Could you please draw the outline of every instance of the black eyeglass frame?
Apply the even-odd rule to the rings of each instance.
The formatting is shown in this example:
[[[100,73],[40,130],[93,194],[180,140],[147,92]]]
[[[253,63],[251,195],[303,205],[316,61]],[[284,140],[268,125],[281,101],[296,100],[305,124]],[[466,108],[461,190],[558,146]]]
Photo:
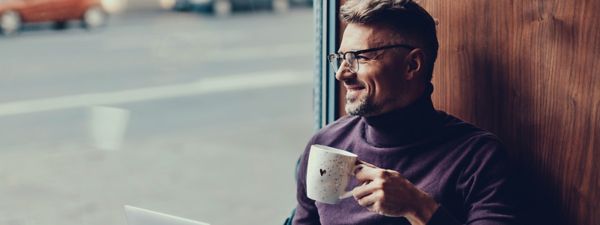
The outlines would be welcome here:
[[[357,63],[356,68],[357,66],[356,71],[353,71],[351,67],[352,66],[347,60],[348,57],[347,54],[352,54],[354,59],[356,60],[357,56],[360,54],[376,51],[388,49],[393,48],[405,48],[411,50],[415,49],[415,47],[409,45],[403,44],[398,44],[394,45],[391,45],[372,48],[360,50],[343,52],[333,53],[329,54],[327,58],[329,62],[332,67],[334,74],[341,68],[341,62],[340,65],[333,65],[338,63],[333,61],[336,60],[343,59],[350,66],[348,69],[352,72],[357,72],[359,68]]]

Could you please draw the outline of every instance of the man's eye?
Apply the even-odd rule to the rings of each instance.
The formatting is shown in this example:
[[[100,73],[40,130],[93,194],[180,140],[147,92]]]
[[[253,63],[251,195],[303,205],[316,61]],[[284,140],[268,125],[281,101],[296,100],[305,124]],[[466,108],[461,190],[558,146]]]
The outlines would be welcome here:
[[[370,59],[371,58],[362,55],[358,55],[357,54],[356,59],[360,61],[365,61]]]

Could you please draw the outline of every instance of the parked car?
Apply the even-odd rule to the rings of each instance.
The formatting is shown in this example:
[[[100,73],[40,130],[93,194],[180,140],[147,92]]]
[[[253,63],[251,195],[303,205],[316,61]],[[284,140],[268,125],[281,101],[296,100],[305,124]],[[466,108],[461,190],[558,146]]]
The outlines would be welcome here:
[[[53,22],[59,26],[64,26],[69,20],[81,20],[86,28],[95,28],[104,25],[107,19],[107,14],[102,6],[101,0],[0,0],[0,31],[5,34],[11,34],[17,32],[24,23]]]
[[[235,10],[248,9],[252,10],[255,9],[271,9],[277,12],[286,12],[289,8],[290,4],[290,0],[160,0],[162,7],[169,8],[175,10],[187,10],[206,11],[218,16],[225,16],[231,14],[231,12]],[[300,1],[298,0],[291,0],[293,3]],[[307,0],[299,0],[303,2]]]

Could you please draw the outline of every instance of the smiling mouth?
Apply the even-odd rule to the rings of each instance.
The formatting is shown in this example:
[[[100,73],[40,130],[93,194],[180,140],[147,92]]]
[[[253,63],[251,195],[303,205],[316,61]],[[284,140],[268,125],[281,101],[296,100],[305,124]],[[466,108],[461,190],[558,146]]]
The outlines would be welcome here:
[[[356,80],[348,80],[344,82],[344,84],[345,88],[349,91],[356,91],[361,90],[365,88],[366,87]]]
[[[364,89],[364,87],[362,86],[347,86],[346,84],[345,88],[349,91],[356,91]]]

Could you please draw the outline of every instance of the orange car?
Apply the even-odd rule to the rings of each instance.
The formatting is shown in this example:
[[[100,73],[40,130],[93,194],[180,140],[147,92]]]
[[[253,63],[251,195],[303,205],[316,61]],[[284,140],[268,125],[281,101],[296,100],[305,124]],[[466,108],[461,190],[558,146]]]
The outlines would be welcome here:
[[[86,28],[95,28],[101,26],[106,22],[107,14],[102,6],[101,0],[0,0],[0,31],[5,34],[11,34],[19,30],[23,23],[54,22],[60,26],[64,26],[68,20],[81,20]]]

